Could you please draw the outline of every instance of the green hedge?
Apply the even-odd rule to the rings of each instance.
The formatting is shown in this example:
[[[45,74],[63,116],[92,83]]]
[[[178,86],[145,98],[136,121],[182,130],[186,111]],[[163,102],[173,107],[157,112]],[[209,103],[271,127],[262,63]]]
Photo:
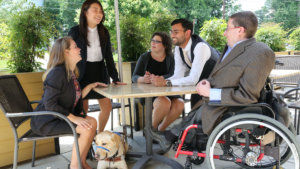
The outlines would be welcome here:
[[[271,23],[266,23],[261,25],[256,34],[256,40],[262,42],[266,43],[272,50],[276,52],[281,51],[285,51],[286,47],[285,49],[286,38],[285,40],[286,33],[283,29],[279,24]]]
[[[220,19],[214,18],[214,19],[206,21],[204,23],[203,27],[200,28],[200,36],[205,40],[213,47],[222,52],[226,44],[226,39],[223,35],[224,32],[227,26],[226,22],[222,19]]]
[[[300,50],[300,27],[297,28],[290,34],[289,39],[290,44],[294,47],[295,50]]]

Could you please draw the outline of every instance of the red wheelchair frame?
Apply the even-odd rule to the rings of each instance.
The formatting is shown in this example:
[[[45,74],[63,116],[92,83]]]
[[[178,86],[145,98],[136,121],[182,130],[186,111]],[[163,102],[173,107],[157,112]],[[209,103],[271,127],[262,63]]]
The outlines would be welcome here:
[[[196,154],[192,151],[187,151],[181,150],[182,147],[184,143],[184,141],[189,130],[194,128],[198,128],[198,125],[194,124],[189,126],[185,129],[181,138],[180,143],[177,149],[175,156],[177,159],[180,154],[192,156]],[[259,156],[258,157],[257,161],[261,161],[262,160],[264,156],[263,149],[261,149],[261,152]],[[206,153],[197,153],[197,156],[200,157],[204,158],[206,157]],[[232,159],[232,161],[241,163],[242,161],[242,159],[238,158],[234,159]],[[214,159],[218,159],[223,158],[219,155],[213,155]],[[249,144],[250,147],[260,146],[262,145],[254,144]],[[224,144],[225,142],[224,140],[220,140],[216,142],[219,143]],[[237,134],[242,132],[242,129],[236,129]],[[244,143],[240,143],[240,145],[247,145]],[[248,130],[249,135],[251,131]],[[227,160],[228,162],[228,159]]]

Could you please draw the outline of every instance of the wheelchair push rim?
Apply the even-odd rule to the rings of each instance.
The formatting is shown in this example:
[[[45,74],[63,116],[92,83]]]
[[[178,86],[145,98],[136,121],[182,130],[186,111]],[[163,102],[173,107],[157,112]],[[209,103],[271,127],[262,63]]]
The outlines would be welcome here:
[[[252,125],[263,126],[270,129],[283,139],[287,145],[287,150],[291,150],[291,153],[295,159],[294,160],[294,168],[299,169],[299,154],[300,150],[296,140],[292,133],[283,125],[277,121],[266,116],[254,114],[244,114],[240,115],[237,115],[228,119],[221,123],[214,129],[209,138],[206,149],[207,157],[206,161],[209,168],[216,169],[215,160],[214,149],[215,149],[219,139],[226,131],[230,131],[231,128],[235,128],[236,126],[247,125],[251,124]],[[248,168],[274,168],[267,165],[273,165],[273,162],[269,164],[265,164],[260,166],[248,166],[244,163],[243,159],[237,159],[233,162],[241,166]],[[287,160],[281,158],[284,156],[280,156],[282,163]],[[285,151],[283,154],[285,155]]]

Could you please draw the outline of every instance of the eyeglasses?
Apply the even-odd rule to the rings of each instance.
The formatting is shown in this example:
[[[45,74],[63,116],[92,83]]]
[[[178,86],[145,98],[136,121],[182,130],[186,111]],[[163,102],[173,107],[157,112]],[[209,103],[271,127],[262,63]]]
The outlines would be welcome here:
[[[185,30],[172,30],[171,29],[170,34],[177,34],[182,31],[183,32],[185,32]]]
[[[240,26],[236,27],[234,27],[230,28],[228,27],[224,30],[227,31],[232,29],[241,28],[241,26]]]
[[[158,41],[158,40],[151,39],[151,43],[152,42],[156,44],[162,43],[162,41]]]

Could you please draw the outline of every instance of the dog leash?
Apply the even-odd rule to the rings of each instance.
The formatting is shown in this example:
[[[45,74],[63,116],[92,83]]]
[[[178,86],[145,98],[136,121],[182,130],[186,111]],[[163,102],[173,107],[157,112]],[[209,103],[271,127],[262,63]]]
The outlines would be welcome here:
[[[106,148],[101,146],[96,146],[96,148],[99,148],[107,151],[110,152],[109,149]]]
[[[110,152],[107,148],[100,146],[96,146],[96,148],[99,148],[104,150]],[[117,132],[113,132],[113,133],[118,135],[121,136],[121,133]]]

